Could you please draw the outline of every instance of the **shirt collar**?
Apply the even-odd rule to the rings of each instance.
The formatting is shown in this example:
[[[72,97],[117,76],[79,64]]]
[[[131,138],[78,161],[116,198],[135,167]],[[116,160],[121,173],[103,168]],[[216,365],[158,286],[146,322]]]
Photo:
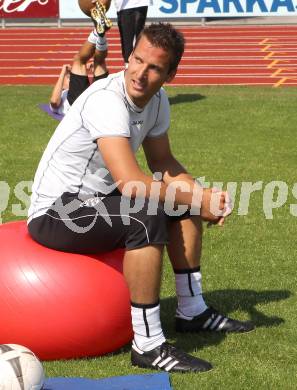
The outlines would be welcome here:
[[[128,103],[132,110],[133,111],[137,113],[141,113],[144,109],[146,107],[141,108],[134,104],[127,92],[126,90],[125,77],[125,71],[123,70],[121,75],[122,79],[123,87],[126,99]]]

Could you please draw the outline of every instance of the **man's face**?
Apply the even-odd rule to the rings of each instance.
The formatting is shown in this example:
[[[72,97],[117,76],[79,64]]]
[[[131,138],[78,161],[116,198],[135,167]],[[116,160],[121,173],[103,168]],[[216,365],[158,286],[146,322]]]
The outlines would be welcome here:
[[[155,93],[157,93],[163,84],[172,80],[175,74],[174,71],[168,74],[170,59],[170,54],[163,49],[152,45],[145,36],[142,36],[136,47],[130,56],[128,68],[125,73],[125,80],[127,93],[133,102],[135,104],[139,107],[144,107]]]

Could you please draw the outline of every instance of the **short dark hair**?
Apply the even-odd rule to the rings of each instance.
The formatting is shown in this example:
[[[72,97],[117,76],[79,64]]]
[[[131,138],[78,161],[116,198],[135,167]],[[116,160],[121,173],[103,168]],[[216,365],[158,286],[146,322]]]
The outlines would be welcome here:
[[[145,27],[138,36],[136,41],[134,49],[135,49],[141,37],[145,36],[152,45],[156,47],[159,47],[171,53],[171,58],[168,73],[174,70],[176,70],[182,57],[184,51],[185,41],[183,34],[179,31],[174,28],[170,23],[153,23],[150,25]]]

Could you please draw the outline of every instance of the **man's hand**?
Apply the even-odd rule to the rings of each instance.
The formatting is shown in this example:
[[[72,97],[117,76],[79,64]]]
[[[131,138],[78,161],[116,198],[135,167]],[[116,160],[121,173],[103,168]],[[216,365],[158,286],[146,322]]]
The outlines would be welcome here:
[[[209,222],[209,224],[218,224],[219,226],[223,226],[226,217],[231,214],[232,210],[232,202],[229,195],[227,191],[222,191],[216,188],[212,188],[210,189],[203,189],[203,192],[201,208],[201,215],[202,219]]]
[[[61,74],[65,75],[69,73],[70,73],[71,69],[71,66],[68,64],[63,64],[61,71]]]

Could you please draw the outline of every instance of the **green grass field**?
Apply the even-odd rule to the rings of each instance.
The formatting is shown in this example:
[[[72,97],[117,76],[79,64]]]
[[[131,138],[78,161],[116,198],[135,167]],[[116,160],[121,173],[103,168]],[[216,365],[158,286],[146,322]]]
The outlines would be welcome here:
[[[195,87],[189,88],[168,88],[172,109],[172,125],[170,130],[173,150],[179,159],[195,177],[203,177],[210,182],[237,182],[237,189],[234,212],[223,227],[205,228],[203,258],[204,291],[207,302],[229,315],[242,319],[253,319],[258,329],[247,335],[196,335],[180,336],[175,333],[173,317],[176,303],[174,295],[173,273],[165,256],[161,305],[164,325],[168,338],[190,353],[212,362],[215,369],[209,373],[192,375],[171,374],[172,385],[175,390],[222,389],[234,390],[253,389],[296,389],[297,356],[296,267],[296,232],[297,220],[289,206],[297,203],[296,144],[297,102],[295,88],[280,89],[249,87]],[[16,184],[22,181],[31,181],[43,150],[57,123],[38,108],[38,103],[47,103],[50,87],[1,87],[0,182],[7,182],[11,190],[8,207],[1,214],[3,222],[25,218],[12,212],[12,204],[21,203],[13,193]],[[94,359],[48,362],[44,363],[47,376],[77,376],[97,378],[119,375],[136,374],[148,372],[130,367],[129,347],[124,347],[120,352]],[[248,210],[241,190],[243,182],[257,183],[262,188],[251,195]],[[273,219],[266,219],[265,214],[269,216],[269,205],[277,202],[282,194],[284,205],[272,211]],[[283,190],[288,189],[287,200],[284,192],[273,191],[274,181],[279,181]],[[140,151],[139,158],[141,165],[145,167],[143,155]],[[0,198],[2,206],[5,196],[2,192]]]

